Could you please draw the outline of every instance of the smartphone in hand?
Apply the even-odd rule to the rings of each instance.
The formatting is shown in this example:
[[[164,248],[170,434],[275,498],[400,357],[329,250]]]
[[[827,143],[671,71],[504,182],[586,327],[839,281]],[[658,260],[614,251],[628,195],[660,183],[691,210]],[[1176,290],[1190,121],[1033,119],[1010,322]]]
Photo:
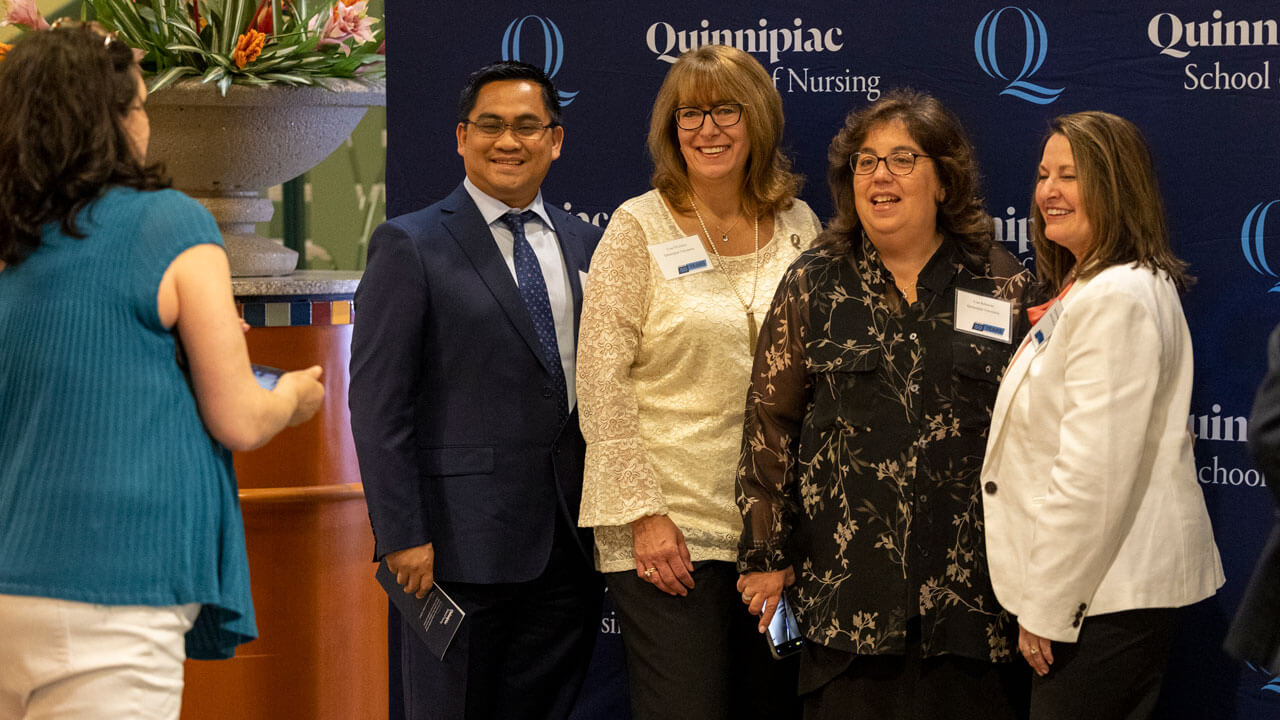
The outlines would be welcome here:
[[[251,369],[258,383],[263,389],[270,390],[274,389],[280,376],[287,372],[281,369],[255,363],[251,363]]]
[[[804,640],[799,630],[796,620],[784,593],[780,598],[779,602],[769,626],[767,638],[772,656],[776,659],[781,659],[797,652],[802,648]]]

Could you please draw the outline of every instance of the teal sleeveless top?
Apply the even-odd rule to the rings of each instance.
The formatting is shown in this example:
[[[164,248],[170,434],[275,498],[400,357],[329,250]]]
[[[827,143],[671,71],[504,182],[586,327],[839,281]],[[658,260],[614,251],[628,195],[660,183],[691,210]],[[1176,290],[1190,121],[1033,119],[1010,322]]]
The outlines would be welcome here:
[[[44,226],[41,246],[23,263],[0,270],[0,593],[54,598],[108,605],[167,605],[202,603],[201,613],[186,640],[189,658],[222,659],[256,635],[242,522],[230,453],[205,432],[191,391],[175,361],[175,338],[160,322],[156,297],[163,272],[182,251],[202,243],[223,244],[215,221],[201,205],[175,190],[144,192],[114,187],[86,207],[76,220],[83,239],[66,236],[55,221]]]

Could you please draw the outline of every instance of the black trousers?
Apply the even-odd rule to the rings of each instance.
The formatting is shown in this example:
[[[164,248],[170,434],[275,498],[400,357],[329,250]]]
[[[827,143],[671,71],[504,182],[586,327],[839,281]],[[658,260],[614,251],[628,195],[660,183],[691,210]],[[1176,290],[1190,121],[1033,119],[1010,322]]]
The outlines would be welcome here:
[[[402,623],[400,644],[406,720],[563,720],[569,716],[583,682],[599,627],[603,591],[600,578],[568,534],[574,531],[558,526],[551,557],[542,575],[530,582],[488,585],[442,582],[443,587],[467,614],[442,662],[429,653],[412,629]]]
[[[800,716],[800,705],[796,692],[798,657],[773,660],[765,636],[757,632],[758,618],[749,614],[736,588],[738,575],[732,562],[695,562],[694,587],[686,597],[669,596],[637,576],[634,571],[607,573],[605,577],[618,617],[626,655],[633,720],[797,720]]]
[[[816,688],[804,695],[804,719],[811,720],[1027,720],[1031,671],[1019,658],[1012,662],[994,663],[949,654],[923,658],[918,619],[914,618],[907,626],[906,655],[857,655],[807,642],[802,659],[802,685]]]
[[[1151,716],[1156,704],[1175,633],[1177,609],[1163,608],[1126,611],[1084,618],[1077,643],[1053,643],[1054,662],[1048,675],[1032,679],[1031,720],[1143,720]]]
[[[1129,610],[1085,618],[1075,643],[1053,643],[1053,666],[1047,676],[1032,679],[1032,720],[1145,720],[1154,712],[1174,639],[1178,610],[1163,607],[1152,610]]]

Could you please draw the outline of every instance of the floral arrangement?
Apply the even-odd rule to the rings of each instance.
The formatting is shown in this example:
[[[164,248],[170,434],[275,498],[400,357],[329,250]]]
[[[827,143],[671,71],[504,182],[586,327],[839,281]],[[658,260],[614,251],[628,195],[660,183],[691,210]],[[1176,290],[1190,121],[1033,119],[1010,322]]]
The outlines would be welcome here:
[[[373,78],[385,75],[385,30],[373,28],[379,20],[368,15],[368,0],[85,0],[84,13],[142,53],[141,63],[151,91],[159,90],[186,76],[199,76],[202,82],[216,84],[224,96],[232,83],[251,85],[323,85],[328,78]],[[35,0],[10,0],[2,25],[16,25],[33,32],[51,27],[35,8]],[[9,47],[0,42],[0,62]]]

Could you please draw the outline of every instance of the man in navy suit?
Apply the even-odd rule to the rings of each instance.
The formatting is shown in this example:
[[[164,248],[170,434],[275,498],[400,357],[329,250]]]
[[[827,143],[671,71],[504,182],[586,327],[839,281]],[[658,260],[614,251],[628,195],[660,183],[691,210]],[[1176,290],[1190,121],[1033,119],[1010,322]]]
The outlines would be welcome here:
[[[401,627],[401,668],[407,717],[416,719],[467,718],[567,718],[584,677],[599,620],[602,586],[591,565],[591,535],[577,526],[584,448],[575,407],[575,349],[583,279],[601,231],[543,201],[539,187],[563,142],[558,95],[543,71],[521,62],[500,62],[475,72],[461,95],[456,135],[466,174],[465,182],[438,204],[386,221],[372,236],[366,270],[355,296],[357,315],[352,345],[350,395],[352,426],[374,534],[376,559],[384,559],[405,590],[421,597],[438,581],[467,614],[443,661],[435,659],[408,626]]]

